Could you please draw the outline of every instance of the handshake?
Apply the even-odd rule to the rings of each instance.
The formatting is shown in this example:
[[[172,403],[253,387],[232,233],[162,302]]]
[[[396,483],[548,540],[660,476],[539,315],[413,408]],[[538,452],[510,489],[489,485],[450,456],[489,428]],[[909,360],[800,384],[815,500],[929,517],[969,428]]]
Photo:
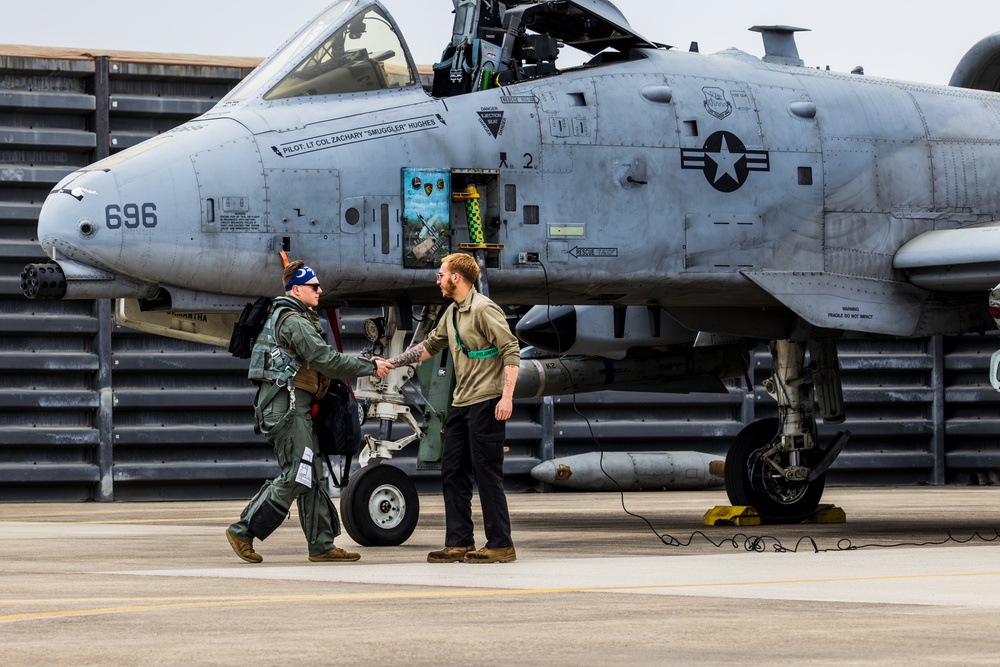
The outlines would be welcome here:
[[[379,378],[383,378],[391,371],[400,366],[411,365],[417,364],[431,356],[426,351],[422,342],[415,345],[406,351],[390,360],[377,356],[373,356],[371,360],[375,369],[373,374]]]
[[[371,358],[374,368],[373,375],[378,378],[383,378],[387,376],[390,371],[394,370],[397,367],[389,361],[380,357],[376,356]]]

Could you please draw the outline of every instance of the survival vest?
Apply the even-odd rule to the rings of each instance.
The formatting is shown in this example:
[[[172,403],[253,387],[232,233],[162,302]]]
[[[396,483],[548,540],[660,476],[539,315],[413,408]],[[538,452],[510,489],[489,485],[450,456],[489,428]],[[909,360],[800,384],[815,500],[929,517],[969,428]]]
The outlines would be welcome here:
[[[256,424],[258,430],[265,435],[282,426],[295,408],[295,388],[303,389],[315,395],[317,400],[325,396],[330,380],[308,365],[291,349],[278,344],[276,332],[284,318],[301,311],[301,307],[286,297],[278,297],[272,301],[269,313],[251,351],[248,378],[260,386],[254,405]],[[287,388],[289,395],[289,410],[271,429],[265,429],[262,418],[262,412],[281,388]]]
[[[286,302],[289,300],[278,297],[270,305],[268,315],[254,343],[250,356],[248,379],[258,382],[263,381],[271,382],[284,386],[296,374],[303,362],[294,352],[280,346],[277,341],[276,330],[283,314],[290,314],[299,310]]]

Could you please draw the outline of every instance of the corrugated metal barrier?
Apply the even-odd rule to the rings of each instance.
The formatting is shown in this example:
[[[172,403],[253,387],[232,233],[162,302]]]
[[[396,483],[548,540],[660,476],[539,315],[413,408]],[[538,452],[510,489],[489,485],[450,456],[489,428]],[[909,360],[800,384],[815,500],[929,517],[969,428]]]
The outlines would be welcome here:
[[[246,362],[233,359],[226,351],[113,328],[110,301],[30,301],[21,296],[17,278],[25,263],[45,260],[36,239],[36,221],[45,196],[63,175],[111,153],[128,147],[206,111],[253,67],[254,61],[130,54],[86,55],[39,49],[0,55],[0,500],[97,500],[245,498],[278,470],[270,446],[252,431],[250,405],[253,391],[245,379]],[[1000,340],[995,335],[846,343],[840,347],[852,440],[830,473],[830,483],[991,483],[1000,464],[1000,400],[987,381],[987,359]],[[721,455],[745,422],[776,413],[759,382],[769,374],[770,356],[761,348],[754,357],[752,393],[740,384],[723,395],[666,395],[614,392],[518,401],[509,429],[508,481],[512,489],[535,488],[527,472],[539,460],[603,449],[610,451],[697,450]],[[361,350],[363,311],[341,311],[341,329],[347,351]],[[414,452],[404,450],[396,462],[406,471],[415,472]],[[421,489],[435,488],[435,473],[416,473]],[[843,427],[821,426],[821,435],[828,438]]]

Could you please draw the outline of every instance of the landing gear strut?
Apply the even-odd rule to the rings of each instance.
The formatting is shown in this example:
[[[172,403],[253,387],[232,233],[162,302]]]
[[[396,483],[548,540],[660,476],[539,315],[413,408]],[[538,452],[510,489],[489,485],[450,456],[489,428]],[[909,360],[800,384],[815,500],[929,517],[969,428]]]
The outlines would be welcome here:
[[[777,401],[779,417],[758,420],[748,425],[736,436],[727,455],[725,473],[727,493],[732,505],[753,506],[761,516],[779,519],[790,519],[808,515],[817,508],[825,486],[825,473],[848,439],[849,432],[841,432],[827,450],[818,448],[815,416],[814,391],[820,412],[825,422],[838,423],[844,420],[844,409],[836,349],[832,340],[812,341],[808,343],[811,359],[809,366],[804,365],[806,343],[778,339],[770,344],[775,373],[763,383],[766,390]]]
[[[399,469],[383,462],[390,460],[395,452],[423,437],[424,432],[405,403],[401,387],[415,374],[413,367],[402,367],[392,371],[384,378],[365,377],[359,379],[354,396],[366,407],[366,418],[379,420],[379,438],[366,434],[363,446],[358,456],[362,469],[352,476],[341,497],[340,508],[345,530],[360,546],[396,546],[406,541],[415,529],[419,515],[419,504],[415,486],[408,476]],[[371,341],[382,347],[380,354],[388,359],[403,353],[408,332],[399,325],[397,308],[385,307],[381,324],[378,328],[378,339]],[[414,342],[422,340],[431,321],[437,317],[437,307],[425,309],[421,324],[414,333]],[[412,433],[392,441],[392,426],[396,419],[408,427]],[[403,322],[409,323],[408,315]]]

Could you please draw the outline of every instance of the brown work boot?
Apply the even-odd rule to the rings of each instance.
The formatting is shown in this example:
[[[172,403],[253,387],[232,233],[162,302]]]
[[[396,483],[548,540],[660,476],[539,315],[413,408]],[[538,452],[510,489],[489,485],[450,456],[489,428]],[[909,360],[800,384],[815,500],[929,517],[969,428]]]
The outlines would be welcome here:
[[[427,557],[427,562],[432,563],[441,563],[462,562],[466,554],[475,550],[475,544],[464,546],[447,546],[441,550],[430,552]]]
[[[314,556],[310,555],[307,559],[312,562],[350,562],[360,560],[360,554],[353,552],[349,552],[340,548],[335,547],[323,554]]]
[[[227,529],[226,534],[227,540],[238,557],[247,562],[252,563],[259,563],[263,561],[262,557],[253,550],[252,542],[245,542],[239,539]]]
[[[516,552],[513,546],[508,547],[492,548],[484,548],[474,551],[467,552],[464,557],[464,562],[469,563],[490,563],[499,562],[503,563],[516,561]]]

